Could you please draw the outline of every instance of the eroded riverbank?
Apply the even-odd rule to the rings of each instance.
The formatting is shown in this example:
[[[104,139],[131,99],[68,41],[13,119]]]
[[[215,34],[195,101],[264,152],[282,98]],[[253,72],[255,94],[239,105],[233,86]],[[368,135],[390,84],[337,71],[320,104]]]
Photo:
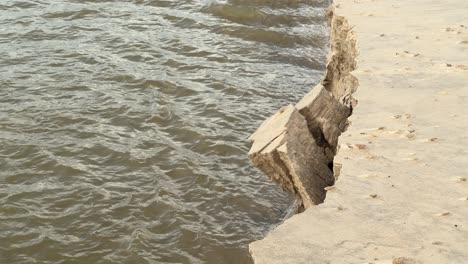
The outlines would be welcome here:
[[[357,44],[356,54],[357,69],[352,72],[359,82],[359,89],[353,94],[359,101],[359,106],[353,110],[348,130],[341,135],[338,144],[340,148],[333,162],[341,165],[341,173],[335,185],[328,188],[325,202],[287,220],[264,239],[250,244],[250,250],[256,263],[465,263],[468,257],[466,238],[468,234],[466,220],[468,216],[466,174],[468,152],[464,147],[468,142],[466,135],[468,124],[463,116],[468,96],[468,58],[459,55],[468,53],[468,31],[466,27],[468,5],[465,1],[453,0],[442,3],[430,1],[336,1],[336,14],[348,21]],[[339,48],[344,49],[350,42],[340,42]],[[341,28],[332,26],[332,33]],[[340,70],[340,62],[334,70]]]
[[[356,45],[352,31],[345,18],[334,14],[334,8],[330,8],[328,16],[331,30],[330,39],[330,51],[324,80],[316,86],[296,104],[283,107],[274,115],[262,123],[261,127],[248,139],[253,142],[249,152],[249,156],[253,163],[274,181],[284,190],[293,194],[296,198],[298,206],[298,212],[302,212],[307,209],[324,201],[327,187],[332,186],[339,175],[340,164],[334,164],[334,158],[338,149],[338,137],[349,127],[348,118],[358,102],[352,97],[358,86],[358,80],[350,74],[355,69]]]

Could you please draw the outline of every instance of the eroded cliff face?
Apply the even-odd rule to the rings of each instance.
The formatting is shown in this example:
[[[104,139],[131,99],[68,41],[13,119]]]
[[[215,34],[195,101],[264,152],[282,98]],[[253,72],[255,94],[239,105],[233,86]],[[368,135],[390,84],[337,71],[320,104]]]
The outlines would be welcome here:
[[[466,168],[468,122],[464,116],[468,95],[468,72],[453,65],[468,65],[468,58],[461,58],[460,53],[468,48],[462,41],[468,37],[468,27],[462,25],[467,18],[468,0],[450,0],[451,9],[446,9],[448,2],[426,1],[356,1],[334,0],[340,7],[335,11],[347,19],[331,15],[331,47],[324,87],[329,96],[349,109],[353,123],[348,128],[340,115],[314,123],[314,115],[323,110],[321,106],[307,114],[299,110],[300,104],[294,106],[305,119],[319,149],[336,151],[332,136],[336,130],[324,127],[340,128],[343,123],[346,130],[339,138],[340,149],[333,158],[335,175],[340,161],[343,166],[343,173],[333,186],[328,188],[324,202],[286,220],[262,239],[249,244],[249,250],[255,264],[317,263],[465,263],[468,258],[467,243],[468,225],[464,224],[468,218],[467,175],[462,168]],[[360,104],[356,107],[351,95],[358,96]],[[359,90],[354,93],[357,83],[350,71],[359,79]],[[340,109],[335,102],[326,106],[332,109]],[[316,180],[320,175],[309,174]],[[439,17],[429,21],[426,17]],[[360,51],[356,59],[356,48]]]
[[[253,143],[248,155],[255,165],[280,186],[284,190],[294,194],[299,204],[298,211],[300,212],[312,206],[323,203],[326,193],[326,187],[334,184],[339,164],[333,164],[333,159],[338,150],[338,138],[346,129],[348,125],[348,119],[357,103],[352,96],[358,85],[358,80],[350,74],[356,67],[356,43],[352,30],[344,17],[335,16],[332,8],[329,13],[329,20],[331,29],[330,38],[330,51],[327,62],[327,70],[324,80],[316,86],[295,105],[289,105],[282,108],[271,117],[264,121],[254,134],[248,139]]]

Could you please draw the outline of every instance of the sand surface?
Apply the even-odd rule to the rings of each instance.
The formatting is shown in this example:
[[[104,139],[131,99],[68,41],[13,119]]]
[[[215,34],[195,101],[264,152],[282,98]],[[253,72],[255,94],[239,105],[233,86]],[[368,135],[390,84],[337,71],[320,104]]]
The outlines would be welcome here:
[[[375,0],[341,1],[335,1],[337,15],[346,17],[353,27],[358,44],[358,69],[353,73],[359,80],[360,84],[354,97],[360,101],[351,118],[352,124],[340,138],[340,150],[334,161],[342,164],[341,174],[335,186],[328,191],[325,202],[289,219],[273,231],[264,239],[251,244],[250,249],[256,263],[391,263],[395,258],[404,257],[412,260],[416,263],[468,263],[468,121],[466,116],[468,112],[468,0]]]

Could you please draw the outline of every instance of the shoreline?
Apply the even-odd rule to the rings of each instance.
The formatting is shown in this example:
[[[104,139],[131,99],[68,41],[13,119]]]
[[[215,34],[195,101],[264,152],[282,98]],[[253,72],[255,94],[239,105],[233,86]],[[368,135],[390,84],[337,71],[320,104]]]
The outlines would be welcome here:
[[[357,104],[357,100],[352,97],[358,86],[358,80],[351,73],[356,67],[356,42],[350,26],[344,17],[335,15],[333,7],[329,7],[327,14],[328,22],[330,29],[330,51],[328,55],[325,74],[321,82],[309,91],[297,104],[284,106],[276,113],[264,121],[260,126],[248,139],[252,142],[252,146],[248,154],[253,163],[284,190],[293,194],[296,198],[299,213],[311,207],[322,203],[326,195],[326,188],[332,186],[337,178],[340,164],[334,164],[334,158],[339,148],[338,143],[338,138],[349,126],[348,120]]]
[[[317,114],[328,93],[313,92],[321,87],[316,87],[297,105],[284,108],[265,122],[250,139],[254,142],[249,155],[255,164],[285,190],[293,193],[304,206],[305,212],[296,215],[282,223],[262,240],[251,243],[249,248],[255,263],[461,263],[468,260],[468,231],[466,223],[468,216],[468,191],[466,170],[468,154],[464,147],[468,142],[466,135],[468,124],[462,117],[468,99],[468,59],[459,54],[468,54],[468,24],[468,16],[462,12],[468,9],[468,3],[458,0],[442,3],[420,0],[410,3],[400,0],[391,3],[377,0],[360,1],[351,3],[338,0],[330,18],[330,52],[323,86],[339,103],[350,108],[349,115],[332,107],[333,114]],[[335,184],[320,180],[324,174],[330,175],[326,168],[315,169],[330,161],[331,156]],[[316,195],[326,185],[327,195],[323,204],[324,195]],[[349,117],[353,124],[343,126],[343,119]],[[360,101],[358,108],[352,94]],[[311,136],[303,138],[308,128]],[[317,154],[322,150],[326,155]]]

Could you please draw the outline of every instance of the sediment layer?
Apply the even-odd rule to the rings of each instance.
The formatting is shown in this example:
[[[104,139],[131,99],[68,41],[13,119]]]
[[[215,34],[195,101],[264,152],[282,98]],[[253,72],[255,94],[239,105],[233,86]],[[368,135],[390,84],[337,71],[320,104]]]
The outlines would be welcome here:
[[[468,123],[464,117],[468,95],[468,57],[460,55],[468,53],[468,13],[468,2],[461,0],[436,1],[422,0],[409,1],[403,0],[386,1],[380,0],[348,1],[337,0],[336,11],[330,13],[331,29],[331,43],[326,76],[322,84],[317,86],[298,104],[285,107],[265,122],[251,138],[253,145],[249,154],[255,164],[285,190],[293,193],[307,210],[288,219],[263,239],[250,244],[250,251],[256,264],[293,263],[465,263],[468,259],[468,226],[467,145]],[[325,200],[323,186],[328,186]],[[359,99],[358,108],[353,96]]]

